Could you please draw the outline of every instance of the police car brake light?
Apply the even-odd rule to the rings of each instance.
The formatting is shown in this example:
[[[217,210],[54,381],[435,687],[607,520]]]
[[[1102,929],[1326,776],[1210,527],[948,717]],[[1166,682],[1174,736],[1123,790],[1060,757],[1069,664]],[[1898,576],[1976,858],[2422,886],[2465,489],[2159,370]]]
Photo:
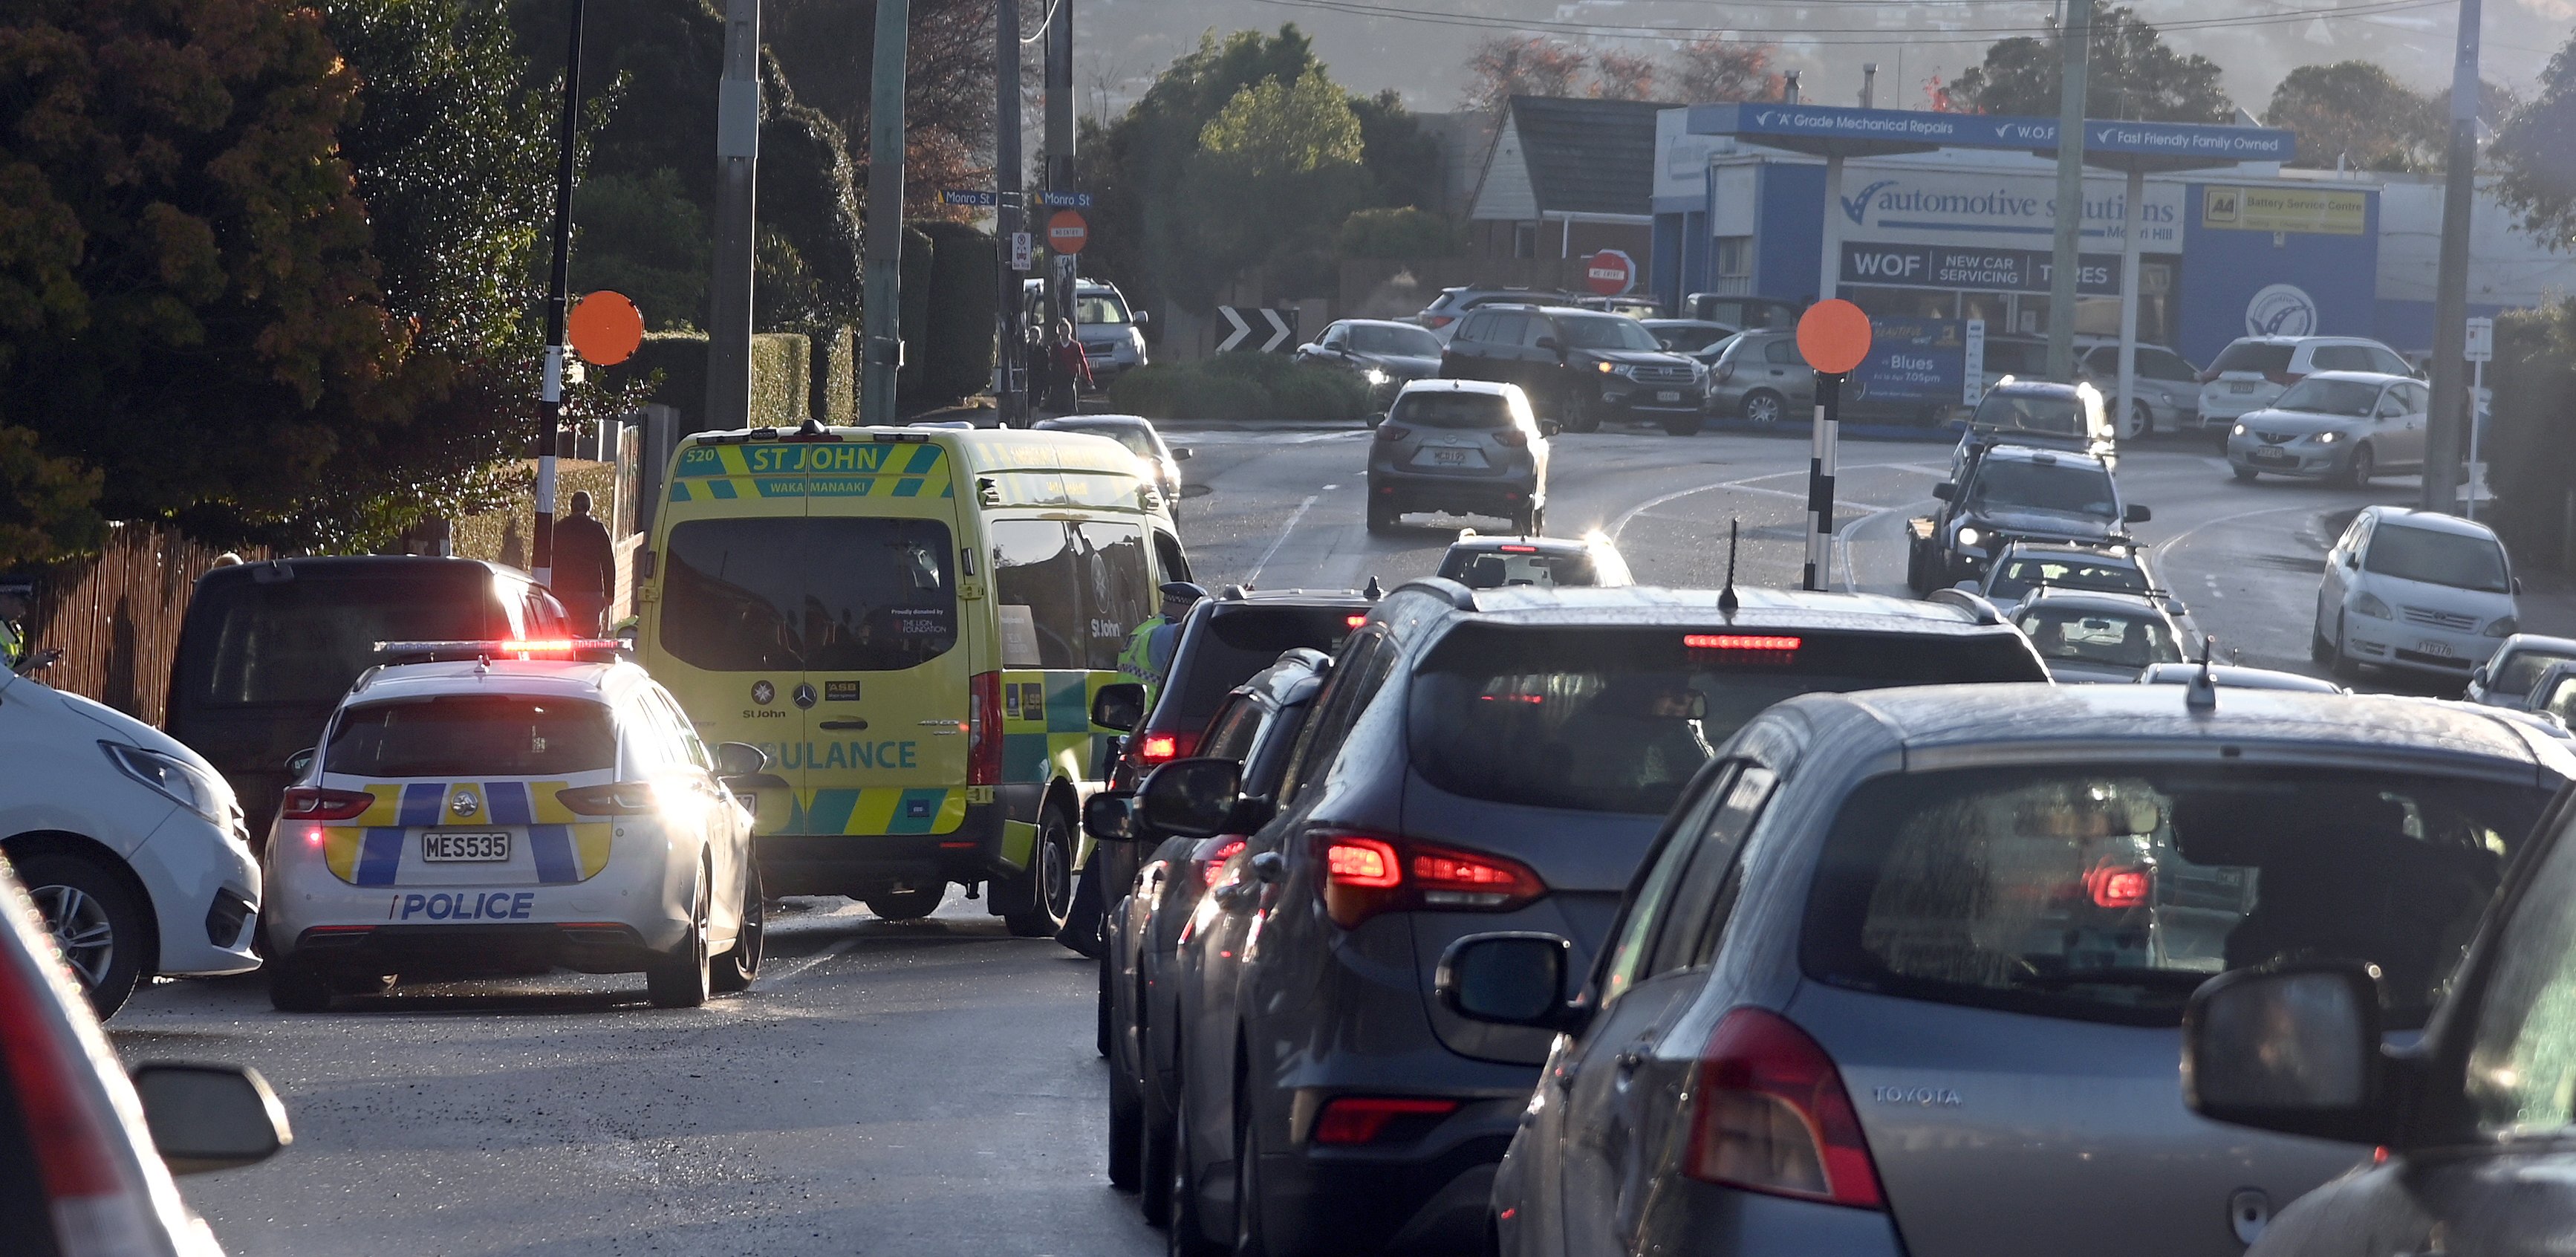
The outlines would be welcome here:
[[[1802,647],[1802,638],[1790,635],[1711,634],[1684,634],[1682,643],[1687,649],[1741,652],[1763,652],[1768,653],[1795,652]]]
[[[566,808],[578,814],[595,816],[648,814],[658,810],[659,801],[654,785],[648,782],[620,782],[601,785],[569,788],[557,791],[557,799]]]
[[[348,820],[363,814],[375,801],[372,795],[362,792],[306,787],[293,787],[284,792],[280,814],[288,820]]]

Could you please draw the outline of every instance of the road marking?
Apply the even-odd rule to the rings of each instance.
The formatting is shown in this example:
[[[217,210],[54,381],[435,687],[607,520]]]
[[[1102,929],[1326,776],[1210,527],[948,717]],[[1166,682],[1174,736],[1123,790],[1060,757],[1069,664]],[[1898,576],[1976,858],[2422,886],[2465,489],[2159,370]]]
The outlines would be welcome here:
[[[2295,505],[2254,510],[2205,520],[2162,542],[2153,544],[2169,556],[2187,540],[2202,530],[2215,525],[2270,514],[2315,509],[2314,504],[2304,503]]]
[[[761,975],[761,984],[772,987],[781,985],[809,971],[829,958],[849,951],[857,942],[857,938],[843,938],[811,956],[785,966],[773,967]]]
[[[1705,484],[1675,491],[1650,499],[1631,508],[1617,517],[1605,532],[1615,541],[1633,518],[1651,509],[1694,494],[1720,490],[1732,490],[1805,502],[1808,495],[1802,491],[1789,491],[1755,487],[1752,482],[1788,476],[1807,476],[1809,469],[1797,468],[1728,481]],[[1914,464],[1896,463],[1848,465],[1839,469],[1837,475],[1866,470],[1900,470],[1939,476],[1947,474]]]
[[[1279,535],[1245,575],[1241,583],[1248,588],[1253,587],[1260,573],[1277,554],[1297,524],[1318,499],[1320,494],[1307,496],[1294,511]]]

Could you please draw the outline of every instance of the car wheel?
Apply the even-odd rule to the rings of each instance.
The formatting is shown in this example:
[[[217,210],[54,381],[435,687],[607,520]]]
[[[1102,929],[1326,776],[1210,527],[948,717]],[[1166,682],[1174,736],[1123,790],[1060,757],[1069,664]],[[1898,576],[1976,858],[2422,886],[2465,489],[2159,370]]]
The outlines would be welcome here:
[[[1113,1023],[1113,1000],[1111,988],[1111,946],[1105,937],[1100,952],[1097,977],[1095,1046],[1097,1054],[1105,1058],[1112,1056],[1111,1028]]]
[[[1367,531],[1372,534],[1381,534],[1391,531],[1397,526],[1401,513],[1397,504],[1391,501],[1382,501],[1373,493],[1367,505]]]
[[[707,940],[711,887],[702,867],[693,899],[690,927],[686,937],[674,953],[646,971],[648,998],[656,1008],[686,1008],[702,1006],[708,998],[711,984],[711,968]]]
[[[1742,417],[1749,422],[1768,425],[1780,422],[1785,416],[1785,399],[1781,394],[1767,389],[1756,389],[1746,395],[1741,404]]]
[[[2310,657],[2313,662],[2322,664],[2329,661],[2333,654],[2333,645],[2312,622]]]
[[[1564,427],[1568,430],[1580,433],[1598,432],[1603,421],[1599,406],[1591,402],[1580,391],[1568,392],[1564,406]]]
[[[2346,650],[2343,620],[2338,616],[2335,639],[2330,650],[2329,670],[2335,677],[2348,681],[2355,679],[2360,675],[2361,665],[2350,657]]]
[[[2359,489],[2368,487],[2375,471],[2375,457],[2369,445],[2364,444],[2356,447],[2346,472],[2345,479],[2348,487]]]
[[[761,874],[755,862],[746,866],[738,931],[734,945],[716,961],[711,977],[712,989],[722,993],[734,993],[748,988],[757,977],[765,952],[765,903]]]
[[[335,993],[334,985],[325,975],[308,963],[293,958],[268,960],[262,967],[271,1003],[275,1011],[298,1013],[327,1011]]]
[[[43,851],[15,861],[18,876],[28,890],[57,949],[82,986],[99,1019],[108,1018],[127,1000],[142,975],[145,956],[152,950],[150,917],[139,895],[111,868],[91,856],[63,851]]]
[[[2134,400],[2127,421],[2122,425],[2117,435],[2119,440],[2131,440],[2146,437],[2153,432],[2154,426],[2152,409],[2144,400]]]
[[[1060,931],[1071,904],[1073,885],[1071,828],[1060,808],[1050,804],[1042,809],[1037,840],[1028,869],[1021,876],[1029,880],[1022,908],[1005,914],[1005,926],[1014,937],[1052,937]]]
[[[866,897],[864,901],[871,913],[889,922],[907,922],[929,917],[945,899],[946,887],[945,883],[930,887],[918,887],[885,891]]]
[[[1696,413],[1685,415],[1675,415],[1667,417],[1663,422],[1663,426],[1668,435],[1679,437],[1687,437],[1696,435],[1702,431],[1704,426],[1704,416]]]
[[[2230,471],[2233,478],[2240,482],[2252,482],[2258,479],[2259,471],[2249,467],[2231,465]]]
[[[1143,1185],[1138,1204],[1147,1224],[1158,1227],[1170,1224],[1174,1199],[1175,1128],[1172,1110],[1177,1104],[1176,1092],[1171,1104],[1164,1103],[1161,1089],[1148,1085],[1140,1087],[1142,1114],[1140,1122],[1139,1175]],[[1140,1051],[1148,1051],[1141,1027],[1138,1037]],[[1175,1057],[1179,1055],[1179,1045],[1175,1036]],[[1140,1059],[1139,1073],[1148,1066]]]
[[[1107,1172],[1112,1187],[1123,1192],[1137,1192],[1144,1183],[1140,1175],[1143,1136],[1143,1105],[1141,1084],[1122,1052],[1104,1050],[1109,1059]],[[1110,1017],[1104,995],[1101,1031],[1105,1050],[1108,1046]]]
[[[1225,1257],[1224,1247],[1208,1239],[1197,1206],[1197,1189],[1189,1149],[1186,1086],[1177,1090],[1172,1121],[1172,1170],[1168,1180],[1169,1210],[1165,1234],[1167,1257]]]
[[[1267,1257],[1267,1248],[1262,1226],[1257,1125],[1247,1117],[1247,1101],[1239,1081],[1234,1104],[1236,1133],[1235,1154],[1234,1240],[1231,1257]]]

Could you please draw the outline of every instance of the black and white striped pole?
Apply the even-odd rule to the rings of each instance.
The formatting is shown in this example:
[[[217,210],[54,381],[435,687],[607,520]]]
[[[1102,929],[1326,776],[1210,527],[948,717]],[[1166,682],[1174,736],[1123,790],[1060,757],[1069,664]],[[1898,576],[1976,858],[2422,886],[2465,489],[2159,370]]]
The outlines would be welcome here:
[[[1823,589],[1831,576],[1834,502],[1838,455],[1840,391],[1846,377],[1865,360],[1872,339],[1868,316],[1851,302],[1829,298],[1811,305],[1800,317],[1796,339],[1802,357],[1816,372],[1812,448],[1807,514],[1809,522],[1802,586],[1808,592]]]

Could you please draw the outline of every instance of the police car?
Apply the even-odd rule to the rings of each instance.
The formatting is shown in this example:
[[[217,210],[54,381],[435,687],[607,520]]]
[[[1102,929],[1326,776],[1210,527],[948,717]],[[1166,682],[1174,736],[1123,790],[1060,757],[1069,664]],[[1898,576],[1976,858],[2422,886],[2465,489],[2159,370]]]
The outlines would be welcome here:
[[[644,973],[654,1005],[684,1008],[750,984],[762,956],[762,886],[749,849],[754,818],[738,799],[767,764],[759,749],[734,742],[707,747],[667,692],[605,641],[381,643],[391,662],[362,674],[331,717],[321,745],[300,755],[269,840],[264,921],[271,1000],[282,1011],[322,1010],[335,994],[381,990],[388,975],[431,980],[545,972]]]

